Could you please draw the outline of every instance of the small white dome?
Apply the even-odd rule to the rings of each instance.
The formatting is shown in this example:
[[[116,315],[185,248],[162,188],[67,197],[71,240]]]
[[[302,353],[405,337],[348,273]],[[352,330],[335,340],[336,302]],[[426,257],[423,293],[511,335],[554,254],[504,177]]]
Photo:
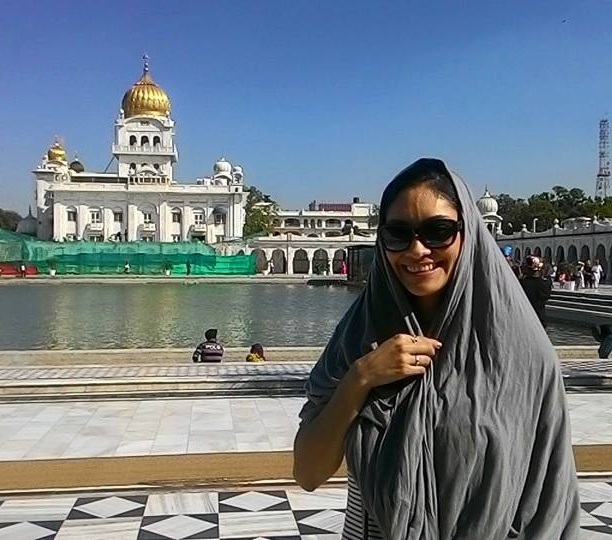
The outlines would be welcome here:
[[[213,169],[215,175],[220,174],[230,174],[232,171],[232,166],[223,156],[214,164]]]
[[[233,172],[234,174],[238,174],[243,175],[243,170],[242,166],[238,165],[237,165],[233,167]]]
[[[496,200],[491,195],[486,187],[484,194],[476,203],[478,209],[482,215],[489,214],[497,214],[499,206]]]

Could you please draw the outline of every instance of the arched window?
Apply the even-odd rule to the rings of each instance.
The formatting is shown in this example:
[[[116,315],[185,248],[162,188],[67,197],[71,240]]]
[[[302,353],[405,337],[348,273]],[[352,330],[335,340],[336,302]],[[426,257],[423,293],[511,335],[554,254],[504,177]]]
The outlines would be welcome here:
[[[286,260],[285,253],[280,249],[275,249],[272,253],[271,259],[273,263],[270,267],[271,273],[277,274],[281,274],[286,272]]]
[[[145,147],[148,148],[149,146],[149,140],[148,136],[142,136],[141,139],[141,145],[144,149]]]
[[[154,163],[154,169],[159,172],[160,168],[160,165],[156,163],[155,165]]]
[[[591,259],[590,254],[590,249],[587,245],[583,245],[581,249],[580,260],[584,262]]]
[[[251,253],[255,255],[256,265],[256,272],[261,273],[268,269],[268,260],[265,252],[259,248],[255,248]]]
[[[129,174],[135,174],[136,170],[136,164],[134,163],[130,163],[129,168]]]
[[[137,138],[135,135],[131,135],[129,139],[129,145],[132,147],[137,145]]]
[[[161,145],[161,141],[159,136],[154,136],[153,141],[153,145],[157,150]]]
[[[172,222],[180,224],[181,222],[181,218],[182,214],[180,208],[173,208],[172,211]]]
[[[310,269],[310,263],[307,252],[302,249],[297,249],[294,255],[293,262],[293,270],[295,274],[308,274]]]

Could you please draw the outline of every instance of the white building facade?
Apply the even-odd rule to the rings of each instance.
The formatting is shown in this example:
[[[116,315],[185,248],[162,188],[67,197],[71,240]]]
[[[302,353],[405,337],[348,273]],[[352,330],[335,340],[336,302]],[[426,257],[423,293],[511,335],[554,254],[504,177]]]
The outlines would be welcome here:
[[[242,237],[246,198],[242,168],[222,158],[214,164],[212,174],[189,183],[176,182],[174,171],[179,156],[175,141],[175,124],[170,115],[170,100],[164,91],[152,80],[145,60],[143,76],[125,93],[116,123],[112,154],[117,163],[116,173],[89,172],[77,158],[68,164],[65,149],[56,140],[33,172],[36,180],[37,238],[59,242],[79,240],[94,241],[140,241],[173,242],[200,240],[211,244]]]
[[[290,234],[294,236],[305,236],[311,238],[335,237],[340,236],[350,228],[364,236],[376,236],[376,223],[373,219],[376,217],[375,204],[362,202],[356,196],[351,203],[317,203],[313,201],[307,209],[295,210],[279,210],[274,221],[273,235]]]

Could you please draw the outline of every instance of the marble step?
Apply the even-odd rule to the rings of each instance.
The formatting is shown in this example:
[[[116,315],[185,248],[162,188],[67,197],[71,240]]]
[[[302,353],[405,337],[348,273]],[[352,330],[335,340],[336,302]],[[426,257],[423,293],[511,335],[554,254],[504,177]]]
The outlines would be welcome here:
[[[191,486],[201,487],[239,485],[275,482],[292,482],[293,456],[292,451],[269,451],[265,452],[244,452],[143,456],[4,461],[0,463],[0,492],[40,492],[77,489],[121,488],[174,486],[184,488]],[[606,444],[589,445],[574,445],[573,449],[578,473],[584,475],[612,475],[612,445]],[[344,463],[334,475],[337,479],[346,477],[346,467]]]
[[[201,364],[184,365],[104,366],[4,367],[0,367],[0,401],[23,401],[61,399],[105,399],[161,397],[213,397],[266,396],[271,397],[304,395],[304,387],[312,366],[311,361],[302,363],[228,364],[209,365]],[[561,360],[567,391],[580,391],[587,388],[596,391],[612,391],[612,360],[579,360]]]

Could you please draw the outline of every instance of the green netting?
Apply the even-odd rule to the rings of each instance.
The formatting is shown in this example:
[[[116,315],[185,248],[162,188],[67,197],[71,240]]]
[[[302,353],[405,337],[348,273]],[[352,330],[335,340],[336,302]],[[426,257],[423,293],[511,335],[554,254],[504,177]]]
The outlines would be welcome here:
[[[10,232],[0,229],[0,262],[16,264],[22,261],[31,266],[36,266],[39,272],[46,273],[53,267],[58,274],[116,274],[124,272],[126,263],[129,263],[130,273],[143,274],[163,274],[168,270],[173,275],[187,275],[188,265],[191,275],[251,275],[256,273],[255,255],[218,256],[212,246],[199,242],[167,243],[139,242],[101,243],[91,242],[70,242],[62,243],[38,241],[28,236]]]

